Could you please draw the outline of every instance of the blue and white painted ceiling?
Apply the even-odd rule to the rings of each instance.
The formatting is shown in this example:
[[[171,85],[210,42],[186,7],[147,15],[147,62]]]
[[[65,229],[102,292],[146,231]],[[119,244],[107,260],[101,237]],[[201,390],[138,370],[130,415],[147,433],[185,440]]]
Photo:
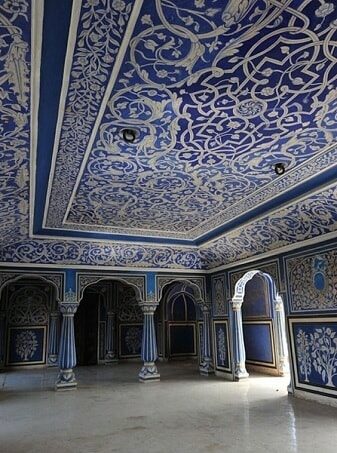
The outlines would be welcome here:
[[[213,268],[301,241],[333,237],[337,229],[337,154],[335,142],[337,135],[337,4],[321,0],[82,0],[4,0],[0,5],[0,104],[1,126],[0,147],[1,183],[0,262],[10,262],[199,269]],[[127,144],[121,133],[126,127],[136,131],[136,141]],[[281,161],[287,170],[283,176],[275,175],[274,166]]]

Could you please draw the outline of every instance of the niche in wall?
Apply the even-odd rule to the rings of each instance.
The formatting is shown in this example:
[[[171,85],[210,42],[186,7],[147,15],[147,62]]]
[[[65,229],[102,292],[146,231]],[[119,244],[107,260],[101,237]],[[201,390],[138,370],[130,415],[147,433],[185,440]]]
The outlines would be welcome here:
[[[6,365],[11,366],[40,365],[46,363],[47,337],[49,321],[49,317],[52,305],[55,301],[55,297],[53,288],[43,282],[31,280],[26,280],[22,279],[16,283],[9,285],[4,292],[4,304],[6,316]]]

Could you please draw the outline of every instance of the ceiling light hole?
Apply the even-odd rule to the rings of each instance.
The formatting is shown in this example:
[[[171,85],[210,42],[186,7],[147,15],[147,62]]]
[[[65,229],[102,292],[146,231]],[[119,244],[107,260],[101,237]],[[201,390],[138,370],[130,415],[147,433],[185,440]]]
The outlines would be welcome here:
[[[274,170],[276,174],[277,175],[279,176],[284,174],[286,169],[285,166],[285,164],[281,162],[274,164]]]
[[[138,133],[138,131],[134,129],[128,128],[126,128],[121,131],[122,133],[123,140],[128,143],[132,143],[136,140]]]

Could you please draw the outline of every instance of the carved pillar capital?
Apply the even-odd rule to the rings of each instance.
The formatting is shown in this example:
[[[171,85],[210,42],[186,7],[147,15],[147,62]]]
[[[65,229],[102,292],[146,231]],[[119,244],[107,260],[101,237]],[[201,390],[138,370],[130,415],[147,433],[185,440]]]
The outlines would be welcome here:
[[[152,302],[145,302],[140,304],[140,307],[144,315],[153,315],[155,312],[158,306],[158,303]]]
[[[276,296],[276,298],[274,302],[274,305],[275,311],[282,311],[280,312],[284,311],[284,307],[282,298],[280,296]]]
[[[238,298],[233,298],[231,302],[233,311],[240,311],[242,306],[242,299],[240,298],[236,299]]]
[[[74,316],[78,308],[79,304],[77,303],[60,302],[59,304],[60,312],[61,312],[63,316]]]
[[[211,310],[211,306],[207,304],[206,304],[203,302],[199,303],[201,304],[197,304],[199,305],[201,310],[203,314],[208,314],[206,313],[210,314]]]

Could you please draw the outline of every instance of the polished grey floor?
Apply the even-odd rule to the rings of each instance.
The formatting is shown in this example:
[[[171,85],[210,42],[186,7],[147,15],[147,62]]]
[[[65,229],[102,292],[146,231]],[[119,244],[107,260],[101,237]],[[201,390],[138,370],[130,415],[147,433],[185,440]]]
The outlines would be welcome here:
[[[139,384],[136,378],[139,365],[134,363],[95,367],[77,368],[78,390],[70,392],[53,392],[56,369],[24,370],[0,374],[0,453],[86,453],[131,452],[135,453],[220,452],[283,452],[337,452],[337,409],[290,397],[286,393],[287,380],[283,378],[255,376],[244,382],[236,383],[225,381],[215,377],[207,378],[198,375],[195,365],[180,363],[159,365],[162,381],[150,384]]]

